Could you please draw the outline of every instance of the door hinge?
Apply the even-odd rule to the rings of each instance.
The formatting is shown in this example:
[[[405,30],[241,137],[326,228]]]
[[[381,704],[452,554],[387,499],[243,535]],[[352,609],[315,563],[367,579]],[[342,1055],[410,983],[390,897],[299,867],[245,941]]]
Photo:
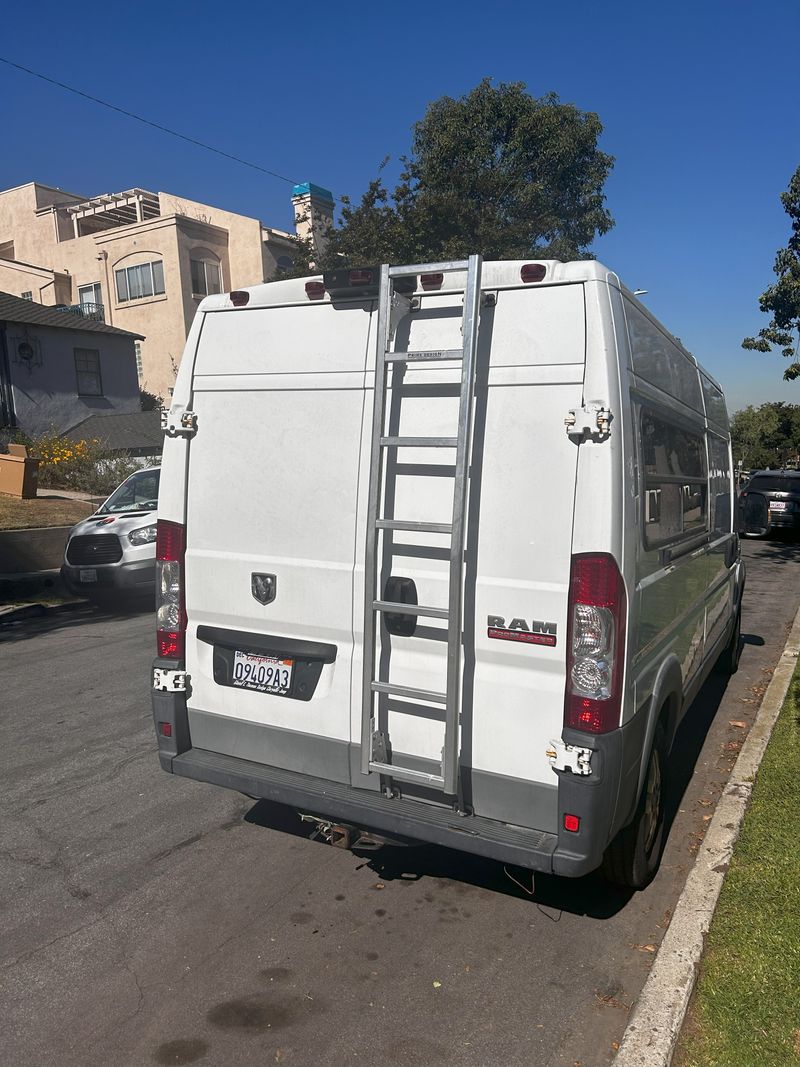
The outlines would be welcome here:
[[[554,770],[567,771],[580,775],[588,775],[592,773],[590,764],[592,753],[591,749],[577,747],[567,744],[560,740],[552,740],[546,752],[546,756]]]
[[[596,440],[605,440],[610,434],[610,426],[614,416],[609,408],[600,402],[594,402],[575,409],[570,409],[564,420],[566,432],[569,437],[580,441],[590,438]]]
[[[181,692],[186,693],[189,677],[185,671],[158,668],[154,668],[153,675],[153,688],[156,690],[176,693]]]
[[[191,437],[197,432],[197,414],[189,410],[184,411],[168,409],[161,409],[161,426],[167,437],[176,437],[180,436]]]

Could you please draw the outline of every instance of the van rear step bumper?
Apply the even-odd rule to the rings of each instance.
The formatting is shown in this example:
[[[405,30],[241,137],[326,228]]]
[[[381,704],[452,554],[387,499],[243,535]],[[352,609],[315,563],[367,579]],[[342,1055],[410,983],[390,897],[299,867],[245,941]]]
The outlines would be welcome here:
[[[477,816],[460,817],[449,809],[401,798],[389,799],[374,791],[358,790],[348,785],[264,765],[223,754],[193,748],[173,758],[161,752],[162,767],[175,774],[210,783],[371,830],[460,850],[545,873],[553,873],[553,856],[558,840],[557,835],[502,823]]]

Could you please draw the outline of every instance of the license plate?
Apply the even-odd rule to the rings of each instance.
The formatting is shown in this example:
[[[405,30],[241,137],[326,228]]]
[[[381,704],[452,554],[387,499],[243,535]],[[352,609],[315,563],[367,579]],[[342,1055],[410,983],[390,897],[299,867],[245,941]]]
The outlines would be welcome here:
[[[79,573],[79,578],[80,582],[92,583],[97,581],[97,573],[96,569],[81,569]]]
[[[770,501],[769,506],[770,510],[785,510],[787,505],[785,501]]]
[[[234,654],[232,681],[233,686],[254,691],[284,695],[290,690],[293,667],[293,660],[247,653],[237,650]]]

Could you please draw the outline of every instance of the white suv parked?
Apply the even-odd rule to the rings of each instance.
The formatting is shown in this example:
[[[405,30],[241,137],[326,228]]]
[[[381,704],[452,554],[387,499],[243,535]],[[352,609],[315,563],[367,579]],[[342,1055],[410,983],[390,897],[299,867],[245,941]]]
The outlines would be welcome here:
[[[65,560],[61,570],[62,581],[71,591],[92,597],[114,590],[148,594],[154,594],[155,570],[156,515],[160,473],[159,466],[137,471],[122,483],[101,506],[97,512],[71,529],[65,550]]]

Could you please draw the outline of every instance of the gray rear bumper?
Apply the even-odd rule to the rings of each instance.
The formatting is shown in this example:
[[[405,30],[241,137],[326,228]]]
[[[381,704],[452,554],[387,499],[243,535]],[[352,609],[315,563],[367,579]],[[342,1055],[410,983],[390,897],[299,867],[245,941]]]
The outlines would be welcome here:
[[[227,755],[192,748],[175,757],[160,751],[161,767],[173,773],[235,790],[251,796],[272,800],[300,810],[373,831],[456,849],[547,873],[553,873],[553,856],[558,840],[557,835],[508,825],[476,816],[460,817],[450,809],[400,798],[389,799],[374,791],[358,790],[350,786],[256,763]]]

